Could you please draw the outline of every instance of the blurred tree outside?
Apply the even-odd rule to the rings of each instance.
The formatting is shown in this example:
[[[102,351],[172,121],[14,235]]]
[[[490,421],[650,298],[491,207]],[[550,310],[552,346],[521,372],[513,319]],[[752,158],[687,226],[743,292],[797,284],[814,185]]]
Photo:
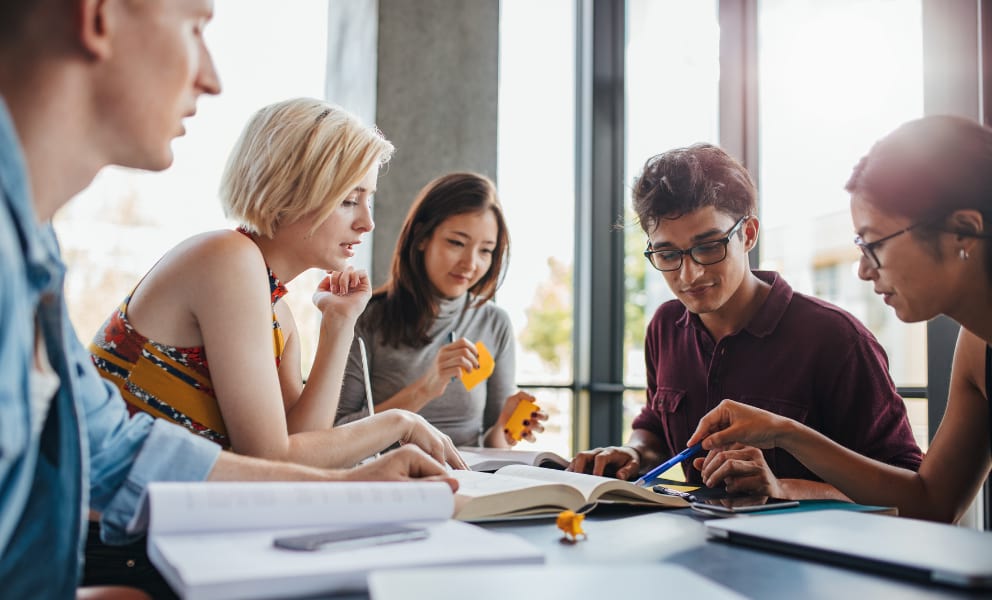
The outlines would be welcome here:
[[[522,347],[535,353],[548,369],[558,372],[571,358],[570,354],[572,333],[572,266],[550,256],[547,260],[550,273],[549,277],[538,285],[532,303],[526,310],[527,324],[518,336]]]
[[[631,350],[639,350],[643,347],[646,324],[646,305],[648,300],[647,287],[647,261],[643,255],[646,245],[646,238],[634,214],[628,207],[623,230],[625,239],[624,278],[625,296],[624,357],[630,356]]]
[[[519,336],[521,344],[524,348],[536,354],[549,369],[557,371],[569,360],[572,331],[572,309],[571,304],[572,266],[549,256],[548,261],[550,276],[538,286],[531,304],[526,310],[527,324]],[[625,241],[625,312],[624,342],[625,354],[642,348],[645,328],[647,295],[646,291],[647,261],[643,258],[644,236],[632,216],[628,214],[627,223],[623,230]]]

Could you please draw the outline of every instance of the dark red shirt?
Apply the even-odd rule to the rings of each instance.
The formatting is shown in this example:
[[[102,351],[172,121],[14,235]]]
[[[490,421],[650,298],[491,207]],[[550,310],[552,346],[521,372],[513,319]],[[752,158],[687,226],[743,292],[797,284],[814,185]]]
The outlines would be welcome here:
[[[795,292],[776,272],[754,272],[772,287],[763,305],[742,329],[716,343],[696,314],[690,313],[678,299],[660,305],[649,325],[645,342],[647,374],[647,405],[633,423],[633,428],[651,431],[662,439],[661,453],[670,456],[682,450],[703,415],[727,398],[775,412],[803,423],[856,452],[896,466],[918,470],[923,456],[913,437],[904,405],[889,375],[886,354],[871,332],[853,316],[830,303]],[[776,477],[821,480],[783,450],[765,450],[766,460]],[[691,481],[699,481],[699,473],[687,462],[683,465]]]

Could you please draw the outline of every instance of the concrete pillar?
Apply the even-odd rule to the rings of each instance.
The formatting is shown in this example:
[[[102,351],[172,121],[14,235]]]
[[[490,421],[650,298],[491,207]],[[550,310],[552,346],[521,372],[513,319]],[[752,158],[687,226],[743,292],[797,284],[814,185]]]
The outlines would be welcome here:
[[[386,280],[397,235],[417,190],[434,177],[455,170],[473,170],[495,178],[497,162],[498,26],[500,0],[333,0],[330,5],[328,52],[328,98],[360,114],[370,95],[369,84],[374,81],[374,121],[397,148],[396,156],[380,176],[375,212],[376,228],[373,234],[372,278],[376,286]],[[371,17],[377,17],[375,52],[368,51],[369,25]]]

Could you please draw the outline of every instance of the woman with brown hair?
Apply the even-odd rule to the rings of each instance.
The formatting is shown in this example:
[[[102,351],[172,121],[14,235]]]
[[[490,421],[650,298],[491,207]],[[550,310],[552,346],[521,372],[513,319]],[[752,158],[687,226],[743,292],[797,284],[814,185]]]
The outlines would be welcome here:
[[[518,401],[529,396],[515,390],[514,336],[508,315],[491,301],[500,282],[509,250],[509,236],[494,184],[484,176],[472,173],[451,173],[427,183],[413,203],[396,244],[389,280],[374,293],[356,328],[356,338],[348,363],[338,411],[338,424],[368,415],[358,338],[367,344],[375,411],[400,407],[420,414],[459,445],[503,447],[516,443],[503,429]],[[460,373],[480,367],[475,342],[482,342],[495,359],[495,370],[485,382],[469,390],[456,379]],[[546,415],[536,410],[525,423],[524,438],[532,441]]]

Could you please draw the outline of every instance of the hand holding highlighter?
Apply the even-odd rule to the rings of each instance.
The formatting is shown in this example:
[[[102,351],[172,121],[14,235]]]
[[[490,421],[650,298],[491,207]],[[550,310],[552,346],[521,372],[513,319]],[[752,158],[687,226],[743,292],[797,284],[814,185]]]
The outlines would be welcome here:
[[[540,407],[533,401],[535,397],[527,395],[527,397],[520,399],[507,421],[504,427],[504,431],[515,441],[519,441],[522,439],[527,427],[523,422],[531,420],[534,412],[540,411]]]

